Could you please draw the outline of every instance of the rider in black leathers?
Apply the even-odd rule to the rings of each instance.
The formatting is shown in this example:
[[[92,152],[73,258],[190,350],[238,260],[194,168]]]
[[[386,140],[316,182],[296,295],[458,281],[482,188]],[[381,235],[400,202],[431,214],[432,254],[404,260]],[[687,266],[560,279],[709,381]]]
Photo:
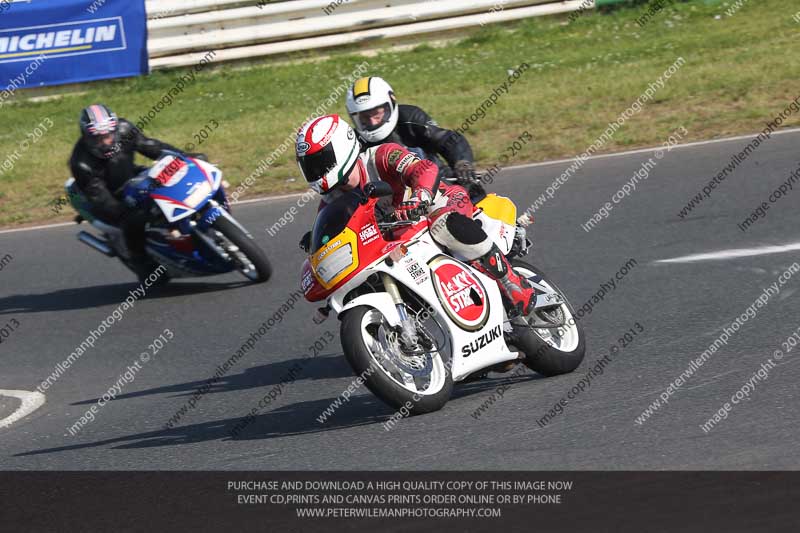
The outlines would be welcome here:
[[[412,105],[398,104],[391,86],[380,77],[368,77],[357,80],[349,90],[346,99],[347,109],[364,150],[371,147],[387,143],[397,143],[416,153],[421,157],[436,160],[440,156],[444,159],[457,178],[469,181],[474,178],[474,159],[472,150],[466,138],[458,132],[442,128],[422,109]]]
[[[125,204],[121,199],[120,193],[125,183],[148,168],[133,163],[136,152],[155,160],[166,150],[184,154],[181,150],[155,139],[148,138],[128,120],[120,119],[104,105],[96,104],[84,109],[80,116],[81,139],[76,143],[69,161],[69,166],[79,189],[91,204],[92,213],[104,223],[121,229],[127,250],[117,250],[137,269],[147,269],[152,266],[145,253],[144,227],[147,221],[147,213]]]

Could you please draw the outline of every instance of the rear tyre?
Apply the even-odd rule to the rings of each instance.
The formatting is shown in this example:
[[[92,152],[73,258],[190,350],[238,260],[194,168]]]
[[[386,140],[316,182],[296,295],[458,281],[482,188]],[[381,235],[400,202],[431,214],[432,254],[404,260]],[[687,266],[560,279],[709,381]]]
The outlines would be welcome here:
[[[382,314],[375,309],[367,306],[358,306],[346,312],[341,319],[341,338],[345,356],[357,376],[364,378],[367,388],[376,396],[390,406],[401,411],[405,410],[411,415],[427,413],[439,410],[446,404],[452,393],[453,381],[451,376],[449,358],[438,352],[409,357],[399,352],[396,346],[394,335]]]
[[[211,226],[237,247],[238,251],[231,254],[238,265],[238,270],[247,278],[256,283],[266,282],[271,277],[272,267],[264,252],[251,236],[247,234],[224,216],[219,216]]]
[[[558,316],[564,324],[557,328],[535,328],[528,326],[514,326],[514,335],[513,344],[525,354],[524,364],[536,372],[545,376],[553,376],[571,372],[579,366],[585,356],[585,335],[583,329],[574,317],[574,311],[564,295],[553,282],[548,280],[538,268],[520,260],[512,260],[514,271],[520,275],[557,292],[563,297],[564,304],[554,308],[552,312],[548,311],[550,317]]]

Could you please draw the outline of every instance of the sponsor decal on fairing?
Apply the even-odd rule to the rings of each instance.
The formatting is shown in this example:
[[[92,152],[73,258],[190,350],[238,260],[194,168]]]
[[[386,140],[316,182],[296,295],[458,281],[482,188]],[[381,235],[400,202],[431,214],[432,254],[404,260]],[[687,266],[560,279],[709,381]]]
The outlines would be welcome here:
[[[498,325],[482,335],[481,335],[475,340],[466,345],[462,346],[461,352],[463,357],[468,357],[474,353],[487,346],[496,340],[502,337],[502,325]]]
[[[419,264],[413,257],[409,256],[403,259],[403,264],[410,275],[417,285],[420,285],[428,280],[428,275],[426,271]]]
[[[484,327],[489,316],[489,305],[487,293],[480,280],[464,266],[455,260],[444,256],[438,256],[428,263],[433,273],[432,280],[437,295],[449,317],[461,328],[468,331],[475,331]]]
[[[378,239],[380,235],[377,228],[374,224],[370,223],[362,228],[359,233],[359,237],[361,241],[362,245],[367,245],[373,242]]]

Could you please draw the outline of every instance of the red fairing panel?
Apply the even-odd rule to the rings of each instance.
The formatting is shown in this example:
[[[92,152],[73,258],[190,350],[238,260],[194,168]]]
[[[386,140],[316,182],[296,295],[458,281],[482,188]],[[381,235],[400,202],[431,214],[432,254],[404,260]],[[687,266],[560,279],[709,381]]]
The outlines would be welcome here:
[[[301,288],[307,301],[311,302],[315,302],[323,300],[327,297],[328,293],[321,284],[320,285],[313,273],[310,261],[307,257],[303,264],[301,272]]]

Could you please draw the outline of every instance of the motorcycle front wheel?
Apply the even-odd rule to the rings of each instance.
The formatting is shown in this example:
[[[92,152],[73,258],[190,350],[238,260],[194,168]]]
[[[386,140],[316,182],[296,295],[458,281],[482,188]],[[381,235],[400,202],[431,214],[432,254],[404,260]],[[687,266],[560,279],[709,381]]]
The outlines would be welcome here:
[[[224,216],[220,216],[213,223],[212,228],[217,231],[235,247],[234,249],[228,248],[228,252],[232,255],[237,265],[237,270],[249,280],[256,283],[266,282],[271,277],[272,267],[265,254],[252,237],[248,235]]]
[[[400,410],[404,408],[411,416],[440,410],[450,398],[453,387],[449,357],[440,350],[423,353],[406,354],[399,346],[399,333],[392,330],[382,314],[376,309],[366,306],[358,306],[346,312],[341,318],[341,337],[344,354],[356,375],[361,377],[370,391],[389,406]]]

